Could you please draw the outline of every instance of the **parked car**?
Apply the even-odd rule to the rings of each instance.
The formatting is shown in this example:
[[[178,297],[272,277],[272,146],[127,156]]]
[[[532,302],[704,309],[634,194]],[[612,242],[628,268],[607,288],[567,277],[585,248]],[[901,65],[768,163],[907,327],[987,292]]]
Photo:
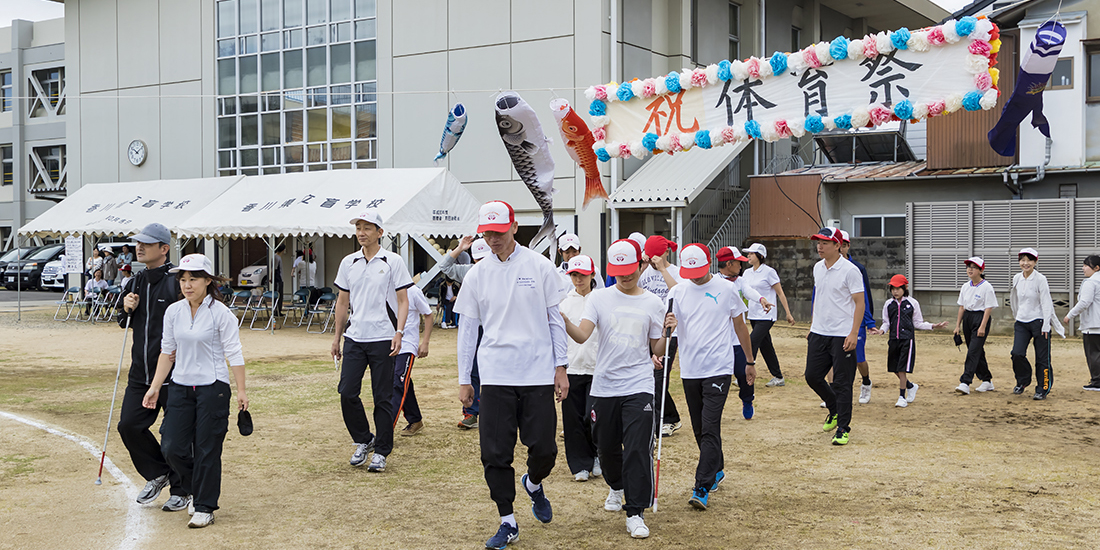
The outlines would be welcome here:
[[[41,277],[47,263],[58,259],[64,252],[65,248],[64,244],[54,244],[41,247],[23,259],[11,262],[4,269],[4,287],[10,290],[16,289],[18,284],[22,289],[35,289],[41,284]]]
[[[64,261],[61,259],[57,259],[46,264],[42,272],[41,279],[40,288],[63,292],[66,288],[66,274],[64,271]]]
[[[264,258],[249,266],[242,269],[237,278],[237,286],[246,288],[262,287],[268,285],[268,266],[267,259]]]
[[[17,257],[20,259],[25,258],[31,254],[39,248],[38,246],[27,246],[29,247],[17,248],[9,250],[0,255],[0,273],[2,273],[7,264],[17,259]]]

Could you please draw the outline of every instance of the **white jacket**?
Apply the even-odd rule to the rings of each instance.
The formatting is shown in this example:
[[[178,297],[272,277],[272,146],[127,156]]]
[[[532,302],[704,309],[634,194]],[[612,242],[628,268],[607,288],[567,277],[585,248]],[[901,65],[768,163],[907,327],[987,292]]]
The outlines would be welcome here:
[[[597,329],[594,329],[592,334],[584,344],[578,344],[571,339],[567,341],[568,346],[567,351],[568,361],[567,374],[580,375],[593,375],[595,371],[597,352]],[[579,325],[583,314],[588,296],[581,296],[573,287],[559,305],[559,310],[573,323]]]
[[[1038,299],[1041,312],[1036,312],[1043,321],[1043,332],[1050,332],[1051,328],[1063,338],[1065,338],[1065,332],[1055,313],[1047,279],[1043,274],[1034,270],[1028,280],[1034,279],[1039,294]],[[1014,317],[1018,317],[1021,299],[1018,289],[1025,280],[1022,272],[1015,274],[1013,278],[1010,299],[1010,303]]]
[[[1078,295],[1078,303],[1068,312],[1068,317],[1072,318],[1080,315],[1080,331],[1095,331],[1100,332],[1100,304],[1096,303],[1100,300],[1100,271],[1082,281]]]

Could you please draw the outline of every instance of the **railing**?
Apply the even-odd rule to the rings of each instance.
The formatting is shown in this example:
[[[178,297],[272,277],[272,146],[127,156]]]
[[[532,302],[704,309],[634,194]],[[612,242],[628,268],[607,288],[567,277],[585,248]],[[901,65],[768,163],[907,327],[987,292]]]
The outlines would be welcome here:
[[[735,207],[744,196],[745,190],[717,190],[696,213],[694,217],[684,226],[684,244],[696,242],[703,242],[713,236],[715,231],[719,229],[726,218],[730,209]]]
[[[732,246],[741,247],[749,235],[750,227],[749,207],[750,203],[750,195],[747,191],[739,202],[732,210],[707,244],[712,253],[719,248],[726,246]]]

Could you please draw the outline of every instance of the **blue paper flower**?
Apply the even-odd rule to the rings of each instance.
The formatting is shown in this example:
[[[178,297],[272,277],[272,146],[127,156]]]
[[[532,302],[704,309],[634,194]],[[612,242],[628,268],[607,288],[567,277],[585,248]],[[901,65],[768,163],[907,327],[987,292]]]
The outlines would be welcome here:
[[[656,134],[651,132],[644,135],[642,141],[643,146],[647,149],[652,152],[656,149],[656,142],[659,136]]]
[[[913,105],[910,100],[906,99],[894,105],[893,112],[900,120],[911,120],[913,117]]]
[[[893,45],[896,49],[903,50],[907,49],[907,43],[911,36],[910,32],[906,27],[902,27],[890,33],[890,38]]]
[[[744,125],[746,133],[751,137],[757,139],[762,139],[762,133],[760,124],[754,120],[750,120],[746,121]]]
[[[610,160],[610,156],[607,152],[605,148],[598,148],[596,151],[596,155],[599,160],[603,162],[606,162]]]
[[[596,99],[598,100],[593,100],[590,104],[589,114],[594,117],[598,116],[602,116],[606,115],[606,105],[604,101]]]
[[[812,115],[807,117],[804,124],[805,129],[809,132],[814,133],[818,133],[824,131],[825,128],[821,116],[817,115]]]
[[[982,109],[980,102],[983,96],[982,92],[976,91],[969,91],[964,97],[962,103],[965,110],[970,111],[976,111]]]
[[[774,75],[779,76],[786,73],[788,67],[787,56],[786,54],[776,51],[769,59],[769,64],[771,65]]]
[[[708,149],[712,147],[711,139],[710,137],[709,130],[700,130],[695,133],[695,144],[700,147],[704,149]]]
[[[628,101],[634,97],[631,84],[628,82],[622,82],[619,86],[616,92],[616,96],[622,101]]]
[[[718,67],[717,76],[719,80],[723,81],[727,81],[731,80],[732,76],[730,66],[731,68],[731,63],[727,60],[723,60],[718,63]]]
[[[683,90],[680,85],[679,73],[674,71],[669,73],[665,80],[666,88],[672,93],[678,93]]]
[[[838,36],[831,42],[829,52],[831,57],[836,60],[842,60],[848,57],[849,40],[843,36]]]
[[[977,21],[976,17],[970,16],[966,16],[957,21],[955,27],[956,34],[957,34],[961,37],[967,37],[974,31]]]
[[[834,123],[837,128],[844,129],[850,129],[852,125],[851,119],[851,115],[847,114],[843,114],[834,118]]]

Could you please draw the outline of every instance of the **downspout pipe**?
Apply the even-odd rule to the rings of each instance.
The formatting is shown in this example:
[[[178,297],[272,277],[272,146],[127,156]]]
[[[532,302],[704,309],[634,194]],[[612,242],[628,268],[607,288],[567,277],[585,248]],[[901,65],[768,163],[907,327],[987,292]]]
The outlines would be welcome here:
[[[1018,199],[1022,198],[1022,192],[1025,185],[1043,181],[1045,177],[1045,167],[1050,163],[1052,148],[1052,138],[1046,138],[1044,163],[1036,167],[1036,174],[1030,179],[1019,182],[1019,167],[1016,165],[1009,166],[1003,174],[1004,182],[1014,194],[1014,198]],[[1008,183],[1010,177],[1012,182]]]

